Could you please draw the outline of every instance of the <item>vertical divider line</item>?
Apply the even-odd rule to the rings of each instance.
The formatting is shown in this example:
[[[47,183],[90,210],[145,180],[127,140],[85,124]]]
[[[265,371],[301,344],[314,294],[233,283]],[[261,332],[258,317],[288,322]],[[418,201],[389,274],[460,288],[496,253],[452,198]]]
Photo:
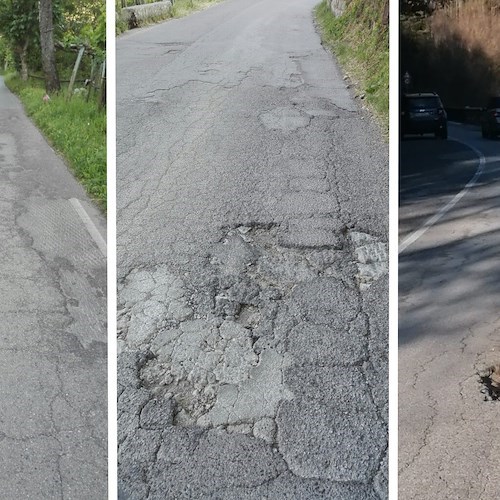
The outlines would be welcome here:
[[[398,499],[398,229],[399,209],[398,205],[399,177],[399,39],[399,0],[389,0],[389,59],[390,63],[389,92],[389,426],[388,467],[389,499],[394,500]]]
[[[107,74],[106,100],[107,112],[107,223],[108,233],[107,237],[108,247],[107,270],[108,322],[108,344],[107,349],[108,361],[108,499],[116,500],[118,496],[117,475],[117,355],[116,322],[117,300],[116,287],[116,200],[117,196],[116,189],[116,96],[115,17],[115,5],[114,0],[106,0],[106,52]]]

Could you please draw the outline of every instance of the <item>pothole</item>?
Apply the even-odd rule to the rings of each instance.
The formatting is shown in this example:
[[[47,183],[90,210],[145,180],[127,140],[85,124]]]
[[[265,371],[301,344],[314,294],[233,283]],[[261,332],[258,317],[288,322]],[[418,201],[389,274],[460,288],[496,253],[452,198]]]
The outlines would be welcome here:
[[[230,228],[222,228],[222,235],[202,269],[178,276],[166,266],[132,271],[120,286],[120,301],[119,336],[124,348],[153,353],[138,373],[142,383],[156,398],[175,401],[174,425],[183,426],[223,427],[233,432],[250,433],[272,442],[276,431],[274,422],[281,402],[292,400],[294,396],[285,382],[284,373],[295,362],[287,348],[287,337],[304,318],[304,311],[297,308],[297,289],[315,290],[321,303],[323,295],[315,288],[346,286],[346,280],[355,273],[357,261],[361,284],[367,286],[387,271],[387,257],[385,245],[368,234],[352,232],[337,224],[324,225],[334,236],[331,240],[323,238],[319,247],[287,247],[282,244],[283,227],[271,224],[246,223]],[[312,308],[311,316],[323,320],[319,310]],[[351,295],[356,298],[355,282],[351,279]],[[339,312],[337,321],[345,323],[346,319]],[[341,294],[336,302],[343,302],[347,295]],[[349,236],[351,244],[343,245]]]
[[[260,115],[260,120],[267,129],[272,130],[280,130],[284,132],[292,132],[309,125],[311,121],[311,117],[294,108],[284,107],[278,107],[270,111]]]
[[[489,367],[485,370],[479,373],[481,384],[482,384],[481,391],[484,395],[484,401],[495,401],[500,399],[500,364]]]

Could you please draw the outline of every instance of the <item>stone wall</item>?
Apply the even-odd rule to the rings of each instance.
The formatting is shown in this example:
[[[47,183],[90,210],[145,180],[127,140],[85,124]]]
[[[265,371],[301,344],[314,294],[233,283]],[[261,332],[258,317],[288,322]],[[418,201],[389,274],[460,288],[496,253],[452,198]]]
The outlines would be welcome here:
[[[328,0],[328,3],[331,9],[334,16],[337,17],[343,14],[344,10],[345,10],[346,4],[345,0]]]
[[[170,0],[163,0],[163,1],[147,4],[137,5],[121,9],[121,19],[128,24],[129,28],[137,27],[146,21],[152,20],[159,17],[163,17],[171,11],[173,2]]]

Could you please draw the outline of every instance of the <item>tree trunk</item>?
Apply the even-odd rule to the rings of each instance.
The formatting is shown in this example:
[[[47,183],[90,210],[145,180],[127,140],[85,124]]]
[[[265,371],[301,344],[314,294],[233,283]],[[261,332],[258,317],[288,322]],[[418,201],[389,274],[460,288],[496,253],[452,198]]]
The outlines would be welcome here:
[[[20,63],[21,65],[21,77],[22,81],[27,81],[28,79],[28,70],[27,55],[27,51],[29,43],[30,42],[27,38],[24,44],[20,49],[19,52]]]
[[[383,13],[382,20],[382,24],[385,26],[389,26],[389,1],[387,0],[385,0]]]
[[[40,38],[42,57],[42,63],[45,79],[46,89],[48,93],[60,90],[60,84],[57,72],[55,57],[55,49],[53,37],[53,17],[52,0],[40,0],[39,9],[39,16]]]

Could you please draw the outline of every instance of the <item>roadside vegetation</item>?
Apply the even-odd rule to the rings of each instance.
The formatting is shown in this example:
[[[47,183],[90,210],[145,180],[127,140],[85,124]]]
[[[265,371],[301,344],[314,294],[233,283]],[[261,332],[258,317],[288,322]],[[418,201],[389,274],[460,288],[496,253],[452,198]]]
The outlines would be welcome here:
[[[500,95],[500,0],[446,0],[442,2],[432,2],[425,0],[403,0],[400,19],[401,45],[401,72],[408,71],[411,76],[411,90],[418,91],[433,90],[439,93],[446,107],[485,106],[488,95]]]
[[[30,80],[24,83],[17,74],[12,73],[5,76],[5,83],[12,91],[18,95],[24,106],[26,111],[54,148],[62,154],[69,166],[88,192],[89,196],[105,211],[106,205],[106,115],[94,99],[87,102],[85,92],[79,93],[69,101],[64,93],[52,94],[49,101],[43,100],[46,93],[41,80]]]
[[[41,34],[47,25],[41,25],[43,14],[37,10],[42,8],[42,1],[32,0],[3,0],[0,4],[0,62],[6,84],[20,99],[27,113],[49,142],[64,158],[76,177],[83,185],[92,199],[105,211],[106,207],[106,149],[105,64],[105,3],[100,0],[61,0],[50,5],[50,19],[53,23],[52,40],[42,40]],[[53,60],[47,62],[47,49]],[[52,47],[44,47],[48,42]]]
[[[384,0],[347,0],[344,12],[336,18],[333,14],[328,0],[323,0],[316,8],[315,12],[317,21],[319,25],[323,43],[333,51],[344,70],[357,89],[357,94],[364,99],[370,109],[381,122],[384,132],[388,134],[389,112],[389,62],[388,3]]]
[[[141,5],[155,3],[155,0],[146,0],[145,2],[141,0],[116,0],[116,33],[117,35],[134,27],[141,27],[171,19],[184,17],[194,12],[203,10],[223,0],[173,0],[172,8],[159,15],[151,16],[143,20],[137,20],[132,27],[121,17],[121,9],[125,7],[131,7],[135,5]]]

